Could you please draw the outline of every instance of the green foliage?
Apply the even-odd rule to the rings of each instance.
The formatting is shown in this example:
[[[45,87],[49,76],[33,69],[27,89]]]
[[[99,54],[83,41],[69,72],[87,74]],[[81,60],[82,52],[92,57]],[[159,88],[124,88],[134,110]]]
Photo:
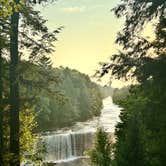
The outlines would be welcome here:
[[[21,109],[29,108],[34,111],[37,123],[38,124],[35,131],[43,131],[54,130],[62,127],[69,126],[78,121],[84,121],[94,116],[98,116],[102,107],[102,99],[100,91],[97,84],[93,83],[87,75],[79,73],[78,71],[67,68],[51,68],[51,66],[45,67],[47,66],[37,65],[24,61],[20,62],[18,70],[22,72],[19,77],[20,91],[20,105]],[[8,67],[8,63],[6,63],[6,71],[4,72],[5,78],[3,84],[6,98],[9,93],[8,84],[9,86],[7,71]]]
[[[37,125],[36,121],[35,120],[35,114],[32,110],[26,109],[20,112],[20,124],[21,128],[20,133],[21,137],[20,138],[20,149],[23,156],[24,151],[25,152],[32,152],[32,147],[36,140],[36,136],[33,132],[33,130]]]
[[[56,84],[56,82],[47,82],[47,87],[51,87],[50,88],[49,94],[45,89],[41,90],[38,94],[38,100],[36,108],[35,108],[38,113],[38,117],[37,120],[39,125],[38,129],[43,130],[54,130],[58,128],[71,125],[77,121],[84,121],[91,117],[99,115],[102,107],[102,100],[100,92],[97,85],[90,81],[89,77],[83,74],[82,74],[75,70],[71,70],[68,68],[62,68],[58,69],[47,69],[49,74],[52,70],[52,77],[59,76],[59,84]],[[48,80],[48,74],[43,76],[44,80]]]
[[[33,148],[34,144],[35,143],[37,139],[36,140],[36,135],[32,133],[32,131],[36,126],[37,125],[35,120],[35,116],[33,111],[29,109],[25,109],[20,112],[20,154],[21,160],[22,162],[25,158],[24,154],[27,153],[32,153]],[[4,107],[4,119],[3,123],[4,131],[4,151],[5,153],[3,154],[4,158],[4,162],[6,166],[7,166],[12,155],[9,151],[9,106],[7,105],[5,106]]]
[[[89,157],[90,155],[91,165],[96,166],[110,166],[111,164],[111,157],[112,151],[110,141],[108,135],[104,130],[104,129],[100,127],[100,129],[99,127],[96,133],[96,136],[95,141],[94,148],[88,152]]]
[[[35,166],[39,166],[43,165],[43,161],[45,157],[46,151],[46,145],[42,139],[40,138],[38,138],[33,147],[33,151],[30,152],[25,155],[25,159],[24,161],[25,165],[29,165],[28,164]]]
[[[74,70],[66,68],[54,68],[37,65],[28,62],[22,61],[19,65],[18,70],[22,72],[19,77],[20,93],[20,135],[20,140],[21,160],[27,159],[26,153],[28,154],[31,160],[37,161],[38,163],[41,162],[39,154],[37,151],[35,154],[32,151],[35,141],[37,140],[34,131],[45,131],[58,129],[58,128],[71,125],[77,121],[82,121],[95,116],[99,115],[102,107],[102,100],[100,92],[97,85],[90,81],[89,77]],[[6,154],[4,154],[6,163],[10,159],[9,146],[9,107],[8,103],[9,87],[9,81],[8,70],[9,64],[3,59],[3,70],[4,74],[3,81],[3,89],[4,87],[3,96],[4,119],[5,143],[5,150]]]
[[[119,79],[131,80],[137,81],[138,85],[132,88],[130,93],[127,98],[123,99],[120,103],[120,106],[124,108],[120,114],[121,122],[117,125],[115,134],[117,138],[114,149],[114,161],[113,166],[132,166],[130,165],[139,166],[164,166],[166,155],[165,151],[166,131],[166,115],[165,111],[166,89],[165,87],[166,81],[166,23],[165,11],[166,9],[166,0],[130,0],[132,1],[121,0],[121,4],[116,7],[113,11],[117,17],[125,17],[125,22],[123,30],[118,33],[116,43],[122,46],[122,51],[116,54],[111,57],[111,62],[103,64],[101,75],[107,73],[110,69],[113,76]],[[155,21],[154,27],[155,40],[150,40],[141,35],[147,24],[152,21]]]
[[[120,1],[123,2],[114,9],[115,15],[118,17],[125,17],[125,25],[122,31],[118,33],[116,42],[124,48],[117,54],[111,56],[111,62],[103,65],[102,72],[107,73],[111,68],[111,72],[113,76],[120,79],[124,78],[128,80],[135,78],[137,81],[141,83],[152,78],[161,81],[160,79],[165,77],[166,63],[165,57],[166,39],[166,34],[165,27],[166,29],[165,21],[166,23],[165,12],[166,5],[164,0],[151,0],[147,1],[143,0],[134,0],[130,1],[122,0]],[[151,41],[143,36],[142,33],[147,24],[151,22],[151,21],[155,21],[155,24],[153,26],[154,31],[155,39]]]
[[[15,4],[16,3],[12,0],[0,0],[0,17],[3,18],[1,17],[5,18],[11,16],[11,15],[13,11],[12,6],[14,7],[15,11],[16,11],[21,7],[19,4],[19,6]],[[22,0],[22,3],[26,1],[24,0]]]
[[[120,118],[121,120],[116,127],[116,131],[115,134],[117,138],[115,146],[115,162],[114,164],[118,166],[123,165],[123,166],[136,165],[144,165],[144,160],[143,155],[144,157],[144,152],[142,151],[141,136],[141,126],[143,125],[141,120],[142,116],[140,114],[140,110],[147,108],[145,107],[146,99],[144,99],[144,98],[131,93],[131,95],[120,103],[123,108],[124,108],[121,113]]]
[[[143,86],[133,87],[129,96],[124,100],[119,103],[124,108],[121,113],[120,117],[122,121],[117,125],[115,134],[117,138],[117,141],[115,145],[115,157],[114,164],[117,166],[123,165],[125,166],[134,165],[138,166],[142,165],[149,166],[164,166],[165,162],[165,151],[164,149],[165,147],[164,140],[166,140],[165,128],[166,130],[165,121],[166,117],[164,100],[166,96],[166,92],[163,92],[162,96],[159,96],[158,88],[156,83],[149,81]]]
[[[25,86],[25,79],[19,75],[20,71],[19,66],[20,59],[19,55],[22,55],[21,50],[28,51],[30,60],[38,63],[40,59],[46,57],[45,53],[49,54],[54,50],[53,42],[57,41],[55,34],[60,33],[61,27],[56,30],[57,31],[50,32],[45,24],[46,20],[45,20],[40,16],[40,12],[34,10],[33,8],[35,3],[48,2],[49,0],[30,1],[22,0],[0,0],[0,25],[1,29],[0,40],[0,60],[2,63],[2,58],[10,53],[10,63],[8,64],[9,68],[8,67],[9,72],[7,78],[8,79],[3,80],[4,75],[0,74],[0,92],[1,90],[0,99],[0,115],[1,113],[0,126],[1,130],[0,137],[0,165],[4,165],[2,160],[3,148],[3,133],[2,129],[3,111],[2,103],[4,99],[2,99],[4,92],[5,94],[5,105],[9,105],[10,114],[8,114],[8,118],[10,123],[10,128],[8,125],[5,129],[9,128],[9,130],[5,136],[7,139],[6,144],[9,144],[10,139],[10,148],[9,148],[11,155],[7,158],[10,159],[10,165],[20,165],[20,159],[22,155],[20,151],[23,146],[28,151],[31,143],[33,143],[31,135],[32,130],[35,126],[30,124],[34,119],[29,117],[33,116],[29,112],[28,114],[29,118],[26,118],[24,122],[20,122],[20,120],[23,115],[19,115],[21,110],[25,110],[24,113],[25,114],[29,108],[33,110],[33,104],[30,103],[30,98],[26,97],[24,92],[28,89]],[[26,136],[27,140],[21,140],[20,132]],[[2,68],[0,63],[0,73],[2,73]],[[25,128],[19,123],[25,123]],[[30,145],[24,142],[30,141]],[[20,84],[24,84],[22,87],[19,87]],[[36,82],[33,82],[33,85],[36,85]],[[20,89],[22,90],[21,94],[20,96]],[[19,24],[19,19],[20,21],[21,24]],[[6,84],[8,86],[6,89]]]

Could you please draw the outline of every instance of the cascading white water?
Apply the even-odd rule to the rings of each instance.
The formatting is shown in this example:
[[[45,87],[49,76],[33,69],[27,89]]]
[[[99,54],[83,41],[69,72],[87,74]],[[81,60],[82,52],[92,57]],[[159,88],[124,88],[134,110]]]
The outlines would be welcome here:
[[[47,151],[46,156],[46,160],[50,162],[56,161],[57,162],[66,162],[64,161],[75,159],[75,158],[84,156],[84,151],[89,149],[88,148],[91,146],[92,142],[92,138],[94,134],[89,132],[85,133],[76,133],[72,132],[74,133],[60,134],[59,134],[47,136],[44,137],[44,140],[46,144]]]
[[[103,105],[104,107],[99,118],[93,118],[92,120],[85,122],[79,122],[68,130],[63,131],[63,130],[56,132],[56,133],[43,136],[44,141],[46,144],[46,149],[47,151],[45,160],[48,162],[53,162],[57,163],[66,162],[76,159],[81,158],[85,156],[84,152],[90,148],[91,146],[92,148],[94,132],[95,133],[98,126],[103,126],[106,132],[113,133],[114,133],[115,126],[119,120],[119,118],[120,108],[116,105],[112,103],[112,99],[109,97],[103,100]]]
[[[72,149],[72,140],[71,135],[67,134],[58,134],[60,135],[47,136],[45,139],[46,144],[47,148],[48,155],[46,156],[47,160],[59,160],[72,157],[73,154]]]

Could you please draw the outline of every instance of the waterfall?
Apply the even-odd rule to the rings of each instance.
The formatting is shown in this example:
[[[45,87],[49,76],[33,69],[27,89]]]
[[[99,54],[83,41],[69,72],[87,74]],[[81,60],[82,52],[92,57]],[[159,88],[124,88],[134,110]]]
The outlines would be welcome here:
[[[107,98],[103,100],[103,103],[104,107],[101,113],[100,117],[92,118],[94,119],[84,122],[78,122],[68,130],[63,130],[63,129],[54,133],[48,133],[48,135],[43,136],[44,141],[46,145],[46,155],[45,160],[46,162],[59,163],[67,162],[73,160],[86,157],[84,152],[88,150],[92,147],[95,133],[98,125],[102,125],[107,133],[114,133],[115,127],[115,126],[119,120],[119,118],[120,108],[116,105],[112,103],[112,99],[111,98]]]
[[[69,159],[74,159],[76,158],[85,156],[84,152],[88,150],[92,145],[92,142],[94,133],[86,132],[85,133],[73,132],[74,133],[60,134],[46,136],[44,137],[44,141],[46,145],[46,161],[57,161],[61,162]]]

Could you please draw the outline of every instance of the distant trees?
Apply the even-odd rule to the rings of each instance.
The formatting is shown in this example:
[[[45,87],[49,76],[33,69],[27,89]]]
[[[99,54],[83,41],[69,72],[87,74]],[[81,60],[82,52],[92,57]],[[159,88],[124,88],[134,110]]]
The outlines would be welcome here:
[[[88,152],[88,154],[90,157],[91,165],[94,166],[111,166],[111,160],[112,150],[110,141],[108,135],[101,126],[97,130],[96,134],[95,141],[93,149]]]
[[[19,82],[20,88],[20,111],[27,109],[32,110],[35,114],[36,118],[35,118],[38,123],[38,127],[35,127],[35,131],[46,131],[53,130],[71,125],[77,121],[84,121],[92,117],[100,115],[100,112],[102,108],[102,97],[98,85],[91,81],[87,75],[78,72],[78,71],[67,68],[51,68],[50,66],[46,67],[41,65],[37,65],[25,61],[21,61],[19,65],[19,70],[21,70]],[[7,86],[4,87],[6,95],[4,96],[8,96],[8,90]],[[4,80],[4,84],[8,85],[8,76]],[[6,62],[6,69],[8,68],[8,64]],[[7,73],[7,70],[4,71]]]
[[[102,108],[102,99],[100,91],[98,87],[95,83],[91,82],[90,78],[88,76],[78,72],[78,71],[67,68],[62,68],[58,69],[47,69],[47,74],[42,78],[46,80],[49,78],[53,77],[59,77],[59,83],[53,82],[47,82],[47,88],[49,88],[49,94],[46,89],[41,90],[36,97],[37,100],[35,109],[38,113],[37,120],[39,125],[38,130],[44,131],[45,130],[54,130],[58,128],[67,126],[71,125],[76,121],[84,121],[91,117],[99,115]],[[39,76],[35,75],[36,79]],[[39,67],[39,71],[41,70]]]
[[[113,102],[118,103],[118,101],[120,101],[124,99],[129,95],[129,91],[130,87],[128,86],[120,88],[115,88],[113,92],[112,98],[113,100]]]

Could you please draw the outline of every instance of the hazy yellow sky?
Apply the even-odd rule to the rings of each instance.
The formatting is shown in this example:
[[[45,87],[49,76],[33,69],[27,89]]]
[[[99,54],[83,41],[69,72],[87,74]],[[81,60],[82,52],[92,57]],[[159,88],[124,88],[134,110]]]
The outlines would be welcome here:
[[[79,70],[79,71],[90,75],[94,74],[95,70],[99,67],[98,63],[102,61],[108,61],[111,54],[116,51],[117,47],[114,43],[116,34],[122,27],[123,21],[116,18],[110,10],[118,4],[119,0],[58,0],[57,2],[41,9],[42,14],[48,19],[48,23],[49,28],[54,29],[60,26],[66,26],[62,32],[58,37],[58,41],[56,44],[56,51],[53,56],[53,60],[54,66],[62,66],[71,68]]]

